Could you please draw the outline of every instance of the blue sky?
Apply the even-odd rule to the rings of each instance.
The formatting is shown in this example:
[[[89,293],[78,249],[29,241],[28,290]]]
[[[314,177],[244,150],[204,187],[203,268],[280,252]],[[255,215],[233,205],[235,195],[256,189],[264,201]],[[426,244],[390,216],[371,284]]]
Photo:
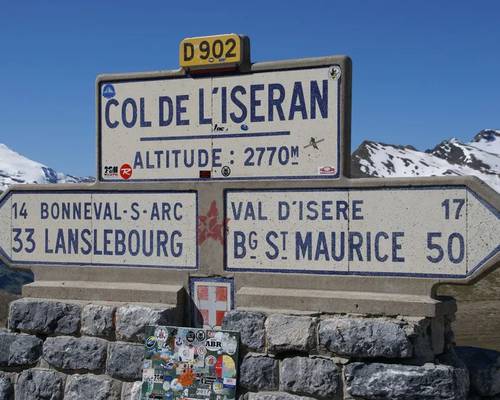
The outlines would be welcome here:
[[[353,58],[353,100],[352,133],[353,149],[365,139],[401,144],[412,144],[423,150],[448,137],[468,140],[482,128],[500,128],[500,1],[435,0],[431,1],[376,0],[326,1],[176,1],[21,1],[0,0],[0,142],[29,157],[61,171],[78,175],[95,175],[95,135],[94,88],[96,75],[103,73],[174,69],[178,67],[178,43],[185,37],[234,32],[248,35],[252,42],[252,61],[261,61],[341,54],[346,54]]]

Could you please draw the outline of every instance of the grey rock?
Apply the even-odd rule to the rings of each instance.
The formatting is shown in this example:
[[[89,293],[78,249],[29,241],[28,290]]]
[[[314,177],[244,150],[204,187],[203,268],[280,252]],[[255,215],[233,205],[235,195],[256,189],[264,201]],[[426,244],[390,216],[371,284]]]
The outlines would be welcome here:
[[[83,308],[82,312],[81,331],[84,335],[101,337],[106,338],[113,338],[114,334],[114,326],[113,322],[115,310],[115,307],[105,305],[89,304]]]
[[[55,371],[36,369],[31,369],[21,372],[15,385],[16,400],[61,400],[63,396],[64,381],[65,379],[64,375]]]
[[[319,358],[298,357],[288,358],[283,360],[280,367],[280,390],[300,395],[305,395],[324,399],[342,396],[341,375],[336,365],[332,360]]]
[[[122,396],[121,400],[141,400],[142,388],[142,382],[138,381],[140,382],[126,382],[122,384]]]
[[[43,358],[52,366],[58,369],[83,372],[94,371],[99,371],[104,369],[106,358],[106,351],[108,342],[103,339],[88,337],[83,337],[79,338],[64,336],[52,337],[47,338],[43,346]]]
[[[478,394],[482,396],[494,396],[500,394],[500,352],[472,347],[456,347],[455,351],[457,355],[465,364],[469,370],[471,387]]]
[[[244,400],[313,400],[313,398],[295,395],[284,392],[261,392],[255,393],[249,392],[244,395]]]
[[[349,395],[356,396],[369,400],[393,399],[398,400],[466,400],[469,388],[469,379],[466,370],[444,365],[427,364],[420,366],[374,363],[370,364],[360,363],[347,364],[344,371],[346,390]]]
[[[413,350],[412,363],[420,365],[426,362],[433,362],[436,354],[440,354],[444,349],[438,339],[440,325],[438,320],[443,318],[406,317],[405,316],[404,325],[404,329],[413,344]],[[442,336],[445,333],[442,330]],[[442,343],[444,344],[444,336]]]
[[[105,376],[99,376],[88,374],[85,375],[73,375],[69,377],[66,386],[65,395],[64,399],[71,400],[120,400],[121,383]]]
[[[446,339],[446,327],[445,320],[443,316],[439,317],[435,317],[431,319],[431,341],[434,354],[441,354],[445,351]]]
[[[13,400],[14,396],[14,392],[12,383],[8,376],[0,371],[0,400]]]
[[[273,358],[258,354],[249,353],[243,359],[240,366],[239,385],[246,389],[256,391],[270,391],[278,389],[279,369],[279,362]]]
[[[177,309],[173,306],[166,305],[161,308],[136,305],[127,305],[116,308],[116,336],[117,340],[141,342],[145,341],[145,327],[152,325],[178,325],[178,320]]]
[[[80,320],[81,308],[79,305],[39,299],[23,298],[10,303],[9,314],[9,328],[31,333],[38,333],[47,335],[54,334],[77,334],[80,326]]]
[[[277,314],[272,314],[267,318],[266,325],[267,332],[268,350],[273,353],[279,353],[291,351],[295,351],[308,352],[315,346],[315,321],[313,318],[304,316],[296,316]]]
[[[266,315],[260,312],[244,311],[232,310],[225,314],[222,326],[222,329],[227,330],[240,331],[240,339],[242,344],[247,350],[260,352],[264,351],[265,343],[265,325]]]
[[[0,331],[0,366],[26,366],[35,364],[40,358],[42,350],[42,340],[34,336],[23,334],[19,334],[6,331]]]
[[[319,324],[319,342],[321,347],[337,355],[360,358],[410,358],[413,354],[413,349],[412,344],[403,327],[403,324],[393,321],[371,318],[359,318],[337,317],[324,320]]]
[[[142,345],[119,342],[115,342],[109,344],[106,368],[107,374],[115,378],[130,381],[142,379],[142,367],[144,356],[144,349]]]

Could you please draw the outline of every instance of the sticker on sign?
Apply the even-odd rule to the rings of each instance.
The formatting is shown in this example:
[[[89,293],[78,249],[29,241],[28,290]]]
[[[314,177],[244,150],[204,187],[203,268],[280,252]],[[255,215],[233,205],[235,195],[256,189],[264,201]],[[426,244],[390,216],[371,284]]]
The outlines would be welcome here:
[[[341,113],[346,109],[341,104],[342,65],[324,65],[302,66],[293,68],[260,70],[252,73],[195,77],[187,75],[165,75],[114,77],[101,77],[98,81],[98,107],[99,181],[152,181],[214,179],[338,178],[341,173],[341,158],[343,142],[341,132]],[[132,167],[129,173],[121,173],[124,165]]]

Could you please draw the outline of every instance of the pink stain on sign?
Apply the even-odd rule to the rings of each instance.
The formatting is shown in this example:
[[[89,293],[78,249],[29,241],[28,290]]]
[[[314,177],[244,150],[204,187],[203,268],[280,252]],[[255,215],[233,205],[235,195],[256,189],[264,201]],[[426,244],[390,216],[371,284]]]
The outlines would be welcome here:
[[[228,219],[224,219],[219,222],[219,213],[215,199],[211,204],[208,212],[206,215],[202,215],[198,217],[198,244],[202,245],[206,240],[211,239],[215,240],[219,242],[223,245],[224,243],[223,234],[226,226],[229,221]]]

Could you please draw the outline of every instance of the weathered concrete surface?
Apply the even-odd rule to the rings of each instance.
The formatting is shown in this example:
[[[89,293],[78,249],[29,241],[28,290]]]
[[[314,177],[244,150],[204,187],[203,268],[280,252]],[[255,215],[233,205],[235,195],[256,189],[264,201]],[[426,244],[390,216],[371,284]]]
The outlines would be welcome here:
[[[265,345],[265,325],[266,315],[261,312],[231,310],[225,315],[222,326],[222,329],[240,331],[240,339],[241,343],[247,350],[259,352],[263,352]]]
[[[469,370],[471,387],[476,393],[482,396],[494,396],[500,394],[500,352],[470,347],[457,347],[455,350],[457,355],[465,364]]]
[[[303,316],[297,316],[278,314],[272,314],[267,317],[266,323],[268,350],[273,353],[280,353],[292,351],[307,352],[311,350],[315,345],[315,327],[316,323],[314,318]]]
[[[104,369],[106,358],[106,352],[108,343],[106,340],[92,337],[83,337],[79,338],[64,336],[48,337],[43,346],[43,358],[52,366],[58,369],[83,372],[94,371],[99,371]]]
[[[140,380],[142,377],[142,367],[144,355],[144,349],[143,345],[120,342],[113,342],[109,344],[106,368],[106,373],[114,378],[129,381]]]
[[[500,307],[500,267],[479,281],[470,286],[458,285],[444,285],[439,287],[438,294],[452,296],[456,298],[458,305],[458,309],[456,315],[456,320],[452,325],[455,334],[457,346],[470,346],[495,350],[500,352],[500,319],[497,314]]]
[[[64,392],[65,376],[55,371],[39,369],[32,369],[21,372],[15,385],[16,400],[61,400]]]
[[[95,375],[87,374],[85,375],[73,375],[68,377],[65,392],[65,399],[78,400],[120,400],[121,392],[121,383],[105,376],[97,376]]]
[[[249,353],[244,358],[241,362],[239,372],[239,385],[243,388],[253,391],[270,391],[278,389],[278,384],[279,364],[277,359],[262,355]]]
[[[417,366],[374,363],[370,364],[360,363],[351,363],[346,366],[344,371],[346,390],[349,395],[356,396],[369,400],[380,400],[384,399],[403,400],[466,400],[469,389],[469,378],[466,370],[444,365],[425,364],[424,366]]]
[[[50,334],[77,334],[80,327],[81,306],[77,304],[61,303],[61,302],[39,299],[22,298],[11,303],[9,311],[9,328],[18,330],[29,333],[52,335]]]
[[[115,307],[107,305],[89,304],[83,307],[81,319],[81,333],[84,335],[102,337],[108,339],[112,339],[114,335],[114,325],[113,321],[114,319]]]
[[[39,359],[42,352],[42,340],[35,336],[24,334],[19,334],[6,331],[0,330],[0,366],[8,366],[13,367],[34,365]]]
[[[300,395],[312,396],[317,398],[326,399],[339,398],[342,394],[342,388],[340,372],[333,360],[320,358],[296,357],[284,359],[281,363],[280,368],[280,390]]]

